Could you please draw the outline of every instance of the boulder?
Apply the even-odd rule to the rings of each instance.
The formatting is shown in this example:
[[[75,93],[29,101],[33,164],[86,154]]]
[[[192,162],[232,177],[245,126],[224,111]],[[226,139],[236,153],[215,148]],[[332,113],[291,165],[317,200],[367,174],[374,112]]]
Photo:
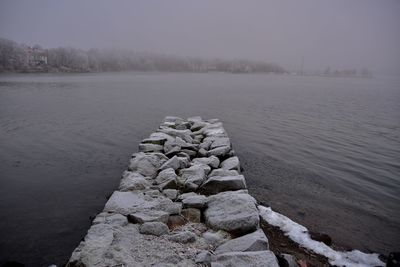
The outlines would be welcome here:
[[[176,170],[188,167],[189,165],[189,160],[186,158],[174,156],[173,157],[164,163],[160,168],[160,170],[164,170],[170,168]]]
[[[193,142],[193,138],[191,136],[192,132],[188,129],[184,130],[179,130],[168,127],[163,126],[159,126],[161,127],[156,131],[164,133],[173,137],[179,137],[185,141],[186,142],[191,143]]]
[[[236,176],[240,174],[235,170],[229,170],[219,169],[215,169],[213,170],[212,170],[210,174],[209,173],[208,177],[217,176]]]
[[[194,192],[187,192],[189,193],[184,193],[179,195],[177,199],[179,201],[183,201],[185,198],[194,196],[198,196],[198,194]]]
[[[168,239],[174,242],[179,243],[185,244],[188,243],[192,243],[196,241],[196,236],[194,233],[187,231],[183,231],[178,233],[177,233],[169,236]]]
[[[248,194],[241,192],[224,192],[208,197],[207,208],[204,213],[206,224],[214,229],[227,231],[237,235],[242,235],[256,230],[259,226],[259,214],[256,205],[256,200]]]
[[[238,170],[236,171],[240,172],[240,164],[239,160],[237,156],[233,157],[232,157],[225,160],[221,163],[221,168],[225,170]]]
[[[198,186],[203,183],[203,182],[205,179],[206,178],[204,169],[197,165],[194,165],[190,167],[185,169],[182,169],[181,172],[181,177],[184,179],[185,183],[185,184],[190,183],[194,184]]]
[[[166,212],[158,210],[149,210],[147,211],[139,212],[131,214],[128,215],[128,221],[132,223],[136,223],[141,224],[148,222],[161,222],[166,224],[168,222],[169,214]]]
[[[155,180],[155,183],[160,186],[158,187],[162,190],[167,189],[176,189],[177,187],[177,176],[175,173],[174,169],[170,168],[164,170],[159,173]]]
[[[198,166],[204,170],[205,175],[208,175],[211,171],[211,167],[209,165],[198,163],[200,162],[195,162],[197,163],[192,163],[192,166]]]
[[[203,164],[208,165],[212,168],[218,168],[218,167],[220,163],[219,159],[215,156],[211,156],[209,157],[197,158],[193,159],[192,163],[197,164]]]
[[[227,137],[217,137],[219,138],[215,138],[215,139],[210,146],[210,149],[213,149],[219,147],[226,146],[231,147],[230,139]]]
[[[253,251],[249,252],[230,252],[221,254],[213,255],[211,258],[211,267],[222,267],[226,266],[235,267],[244,267],[242,266],[251,267],[279,267],[277,260],[274,254],[270,251]]]
[[[203,233],[202,237],[203,237],[206,243],[214,247],[217,247],[225,242],[226,242],[227,239],[230,239],[230,234],[226,232],[221,230],[217,231],[216,232],[212,230],[209,230],[204,233]]]
[[[245,179],[243,175],[239,175],[235,176],[213,176],[208,179],[201,187],[201,192],[208,195],[214,194],[225,191],[231,191],[243,189],[246,189],[246,184]]]
[[[139,151],[144,152],[159,152],[163,151],[163,147],[162,145],[147,143],[142,143],[140,144],[139,145]]]
[[[147,176],[153,178],[157,175],[158,170],[168,159],[164,154],[160,153],[146,153],[140,152],[132,155],[132,157],[130,161],[129,168],[130,171],[135,171],[139,173],[144,176]]]
[[[269,248],[268,240],[262,229],[259,229],[254,232],[231,240],[230,240],[216,248],[215,253],[217,254],[236,251],[242,251],[240,252],[249,251],[259,251],[268,250]]]
[[[136,172],[125,172],[119,186],[119,190],[122,191],[143,190],[150,187],[151,185],[142,175]]]
[[[92,222],[93,225],[102,223],[107,224],[114,226],[123,226],[127,224],[127,217],[117,213],[111,213],[103,212],[99,214],[98,214]]]
[[[200,148],[198,151],[198,156],[201,157],[206,157],[207,155],[207,150],[203,149],[205,148]]]
[[[209,150],[207,153],[208,156],[214,156],[221,157],[226,156],[229,152],[231,148],[229,147],[231,146],[223,146],[219,147]]]
[[[199,209],[193,208],[186,208],[188,209],[183,209],[181,213],[182,213],[182,217],[183,216],[189,221],[195,223],[200,223],[201,221],[201,211]]]
[[[203,195],[197,195],[195,196],[189,196],[185,198],[182,200],[183,208],[194,208],[201,209],[205,208],[207,201],[207,197]]]
[[[168,140],[174,140],[174,138],[173,137],[168,135],[164,133],[158,132],[154,132],[156,133],[152,133],[149,138],[142,140],[142,143],[147,143],[151,144],[162,145]]]
[[[139,230],[140,233],[143,234],[159,236],[164,235],[169,233],[169,229],[167,225],[161,222],[147,222],[140,225]]]
[[[184,120],[182,118],[174,116],[166,116],[163,121],[164,122],[168,122],[175,123],[179,124],[184,122]]]

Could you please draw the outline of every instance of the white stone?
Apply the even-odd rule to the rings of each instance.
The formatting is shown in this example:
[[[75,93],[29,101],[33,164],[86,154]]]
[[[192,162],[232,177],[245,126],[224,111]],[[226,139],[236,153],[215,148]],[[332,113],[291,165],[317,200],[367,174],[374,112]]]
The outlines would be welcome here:
[[[217,254],[236,251],[242,251],[240,252],[249,251],[257,251],[268,250],[269,248],[268,240],[262,229],[259,229],[254,232],[234,239],[230,240],[216,248],[215,253]]]
[[[243,175],[240,175],[236,176],[215,176],[209,177],[209,178],[201,187],[201,192],[207,194],[207,195],[214,194],[225,191],[231,191],[243,189],[246,189],[246,184],[245,179]]]
[[[211,267],[227,267],[225,266],[234,267],[244,267],[242,266],[251,267],[279,267],[277,260],[274,254],[270,251],[258,251],[254,252],[253,251],[249,252],[230,252],[222,254],[214,255],[211,258]]]

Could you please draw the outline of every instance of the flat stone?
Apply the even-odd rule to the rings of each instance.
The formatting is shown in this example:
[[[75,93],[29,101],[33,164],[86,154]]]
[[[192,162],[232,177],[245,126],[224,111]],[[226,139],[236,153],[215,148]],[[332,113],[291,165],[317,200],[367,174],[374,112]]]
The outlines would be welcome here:
[[[215,156],[209,156],[211,157],[196,158],[192,161],[195,165],[196,163],[200,164],[203,164],[208,165],[212,168],[218,168],[219,164],[220,164],[220,160]]]
[[[160,170],[164,170],[170,168],[176,170],[188,167],[189,165],[189,160],[186,158],[174,156],[173,157],[164,163],[160,168]]]
[[[119,187],[119,190],[122,191],[143,190],[149,188],[151,185],[142,175],[136,172],[126,172],[121,180]]]
[[[209,150],[207,153],[208,156],[213,156],[222,157],[228,154],[231,148],[229,147],[231,146],[222,146],[220,147],[219,147]]]
[[[227,159],[221,163],[221,168],[225,170],[238,170],[236,171],[240,172],[240,164],[239,160],[237,156],[235,156]]]
[[[178,194],[178,190],[174,189],[164,189],[162,192],[166,197],[172,200],[175,200],[176,199]]]
[[[239,175],[237,176],[215,176],[209,177],[209,178],[201,187],[201,192],[207,194],[207,195],[216,194],[220,192],[227,191],[231,191],[243,189],[246,189],[246,184],[245,179],[243,175]]]
[[[113,213],[103,212],[99,214],[98,214],[92,222],[93,225],[102,223],[107,224],[114,226],[123,226],[127,224],[127,217],[117,213]]]
[[[247,233],[255,231],[259,226],[259,214],[256,205],[255,199],[246,193],[238,192],[224,192],[216,195],[208,196],[207,208],[204,213],[206,224],[214,229],[223,230],[239,235],[247,234]]]
[[[156,133],[152,133],[149,138],[142,140],[142,143],[147,143],[159,145],[164,145],[165,141],[170,140],[174,140],[174,138],[173,137],[168,135],[164,133],[158,132],[154,132]]]
[[[140,233],[143,234],[159,236],[164,235],[169,233],[169,229],[167,225],[161,222],[147,222],[140,225],[139,230]]]
[[[189,193],[184,193],[179,195],[177,199],[178,201],[182,201],[186,198],[194,196],[198,196],[198,194],[194,192],[187,192]]]
[[[221,267],[225,266],[236,267],[244,267],[242,266],[251,267],[279,267],[277,260],[274,254],[270,251],[253,251],[249,252],[230,252],[211,256],[211,267]]]
[[[162,132],[166,134],[174,137],[178,137],[182,138],[185,142],[191,143],[193,142],[193,138],[191,136],[192,132],[188,129],[184,130],[179,130],[168,127],[161,126],[160,129],[156,130],[159,132]]]
[[[225,170],[221,168],[222,169],[216,169],[212,170],[210,174],[209,173],[208,177],[217,176],[236,176],[240,174],[235,170]]]
[[[173,168],[169,168],[160,172],[155,179],[155,182],[157,185],[165,183],[166,181],[175,180],[177,179],[177,176],[174,169]]]
[[[215,253],[217,254],[236,251],[242,251],[240,252],[249,251],[259,251],[268,250],[269,248],[268,240],[262,229],[259,229],[254,232],[234,239],[230,240],[216,248]]]
[[[226,132],[222,125],[222,123],[219,122],[215,123],[209,124],[202,129],[203,134],[204,134],[207,136],[226,136]]]
[[[203,195],[197,195],[195,196],[191,196],[187,197],[182,200],[183,208],[192,208],[203,209],[206,205],[207,201],[207,197]]]
[[[193,208],[186,208],[188,209],[183,209],[181,213],[182,213],[182,217],[183,216],[189,221],[195,223],[200,223],[201,221],[201,211],[199,209]]]
[[[139,151],[144,152],[159,152],[163,151],[163,146],[161,145],[146,143],[142,143],[140,144],[139,145]]]
[[[188,243],[192,243],[196,241],[196,236],[194,233],[187,231],[183,231],[169,236],[168,239],[174,242],[185,244]]]
[[[158,170],[168,159],[164,154],[160,153],[146,153],[140,152],[132,155],[128,169],[131,171],[136,171],[141,174],[141,175],[146,176],[153,178],[157,175]]]
[[[148,222],[161,222],[166,224],[168,221],[169,215],[167,212],[156,210],[150,210],[148,211],[140,212],[128,215],[128,221],[132,223],[137,223],[142,224]]]

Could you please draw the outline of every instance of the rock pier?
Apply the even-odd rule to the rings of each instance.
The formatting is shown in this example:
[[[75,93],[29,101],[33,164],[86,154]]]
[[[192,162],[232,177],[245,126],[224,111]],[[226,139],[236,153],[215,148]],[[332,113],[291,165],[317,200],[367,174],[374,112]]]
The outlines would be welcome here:
[[[247,191],[245,178],[241,173],[240,162],[233,149],[229,138],[221,122],[217,119],[205,120],[199,117],[184,119],[176,117],[166,117],[157,131],[153,133],[139,144],[139,152],[132,155],[128,168],[123,174],[118,190],[112,194],[101,213],[96,216],[85,238],[74,251],[67,265],[68,267],[117,266],[266,266],[279,267],[276,256],[269,250],[268,239],[260,228],[260,216],[256,201]]]

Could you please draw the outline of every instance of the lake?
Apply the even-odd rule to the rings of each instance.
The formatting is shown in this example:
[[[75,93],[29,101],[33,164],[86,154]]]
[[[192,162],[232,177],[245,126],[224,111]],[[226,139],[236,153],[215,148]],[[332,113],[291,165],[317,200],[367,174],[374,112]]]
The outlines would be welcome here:
[[[127,168],[130,155],[137,150],[138,143],[155,130],[166,115],[186,117],[198,115],[222,120],[243,166],[250,193],[260,201],[314,231],[330,234],[337,247],[385,253],[400,249],[400,111],[400,79],[395,77],[357,78],[338,78],[278,75],[207,73],[201,74],[179,73],[125,73],[75,74],[1,74],[0,80],[0,265],[9,259],[31,266],[45,266],[65,263],[90,226],[90,217],[101,211],[109,195],[118,187],[121,173]]]

